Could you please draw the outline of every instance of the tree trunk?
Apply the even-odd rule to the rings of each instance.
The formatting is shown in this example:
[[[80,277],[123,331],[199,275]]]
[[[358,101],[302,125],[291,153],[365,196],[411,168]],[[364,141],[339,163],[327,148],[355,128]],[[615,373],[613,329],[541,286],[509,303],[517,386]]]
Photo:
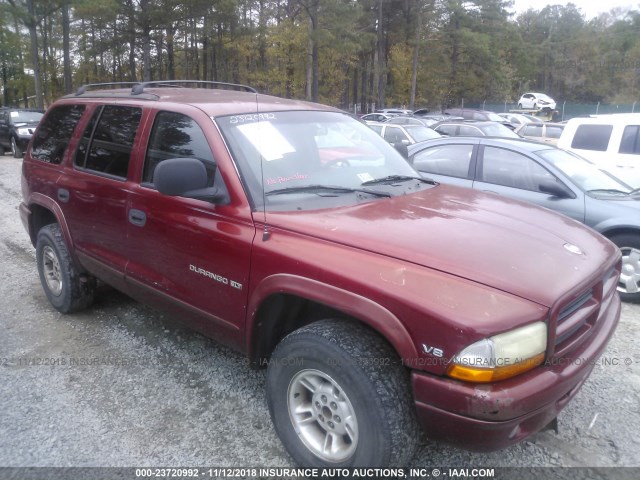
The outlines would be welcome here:
[[[36,22],[34,0],[26,0],[28,15],[28,20],[26,23],[29,33],[32,59],[32,63],[34,76],[36,103],[36,107],[40,109],[44,109],[44,104],[42,90],[42,84],[40,76],[40,71],[39,52],[37,34],[37,26]]]
[[[63,40],[63,65],[64,91],[66,95],[72,92],[72,76],[70,56],[70,29],[69,6],[66,0],[62,5],[62,18]]]
[[[417,23],[415,35],[415,42],[413,55],[412,68],[411,83],[410,102],[409,109],[413,111],[415,108],[415,103],[417,84],[417,76],[419,53],[420,38],[422,25],[422,11],[418,6],[417,13]]]
[[[376,55],[375,70],[377,94],[377,108],[385,108],[386,71],[386,54],[385,35],[383,25],[384,20],[383,11],[383,0],[378,0],[378,14],[377,25],[376,48]]]
[[[166,34],[167,56],[167,74],[168,80],[175,80],[175,58],[174,49],[175,25],[171,22],[166,28]]]

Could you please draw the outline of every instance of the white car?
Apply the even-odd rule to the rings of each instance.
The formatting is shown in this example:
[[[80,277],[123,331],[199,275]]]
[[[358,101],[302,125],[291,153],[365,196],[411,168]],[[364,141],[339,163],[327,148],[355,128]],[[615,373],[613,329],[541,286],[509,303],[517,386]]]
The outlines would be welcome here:
[[[522,95],[518,102],[518,108],[521,109],[535,109],[533,110],[546,109],[555,110],[556,106],[555,100],[545,94],[532,92],[530,93],[526,93]]]

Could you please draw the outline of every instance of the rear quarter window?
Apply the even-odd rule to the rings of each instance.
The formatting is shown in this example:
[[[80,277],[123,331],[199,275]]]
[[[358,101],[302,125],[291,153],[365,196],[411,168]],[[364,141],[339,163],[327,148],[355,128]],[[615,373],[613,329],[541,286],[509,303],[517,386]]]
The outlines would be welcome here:
[[[574,136],[571,146],[572,148],[596,151],[606,151],[608,146],[611,135],[613,129],[613,125],[604,125],[591,124],[587,125],[579,125]]]
[[[623,132],[620,146],[619,153],[628,154],[633,154],[640,155],[640,126],[636,125],[630,125],[625,127]]]
[[[32,157],[42,161],[54,164],[60,164],[75,129],[85,109],[85,105],[63,105],[52,108],[43,120],[34,136],[31,153]]]

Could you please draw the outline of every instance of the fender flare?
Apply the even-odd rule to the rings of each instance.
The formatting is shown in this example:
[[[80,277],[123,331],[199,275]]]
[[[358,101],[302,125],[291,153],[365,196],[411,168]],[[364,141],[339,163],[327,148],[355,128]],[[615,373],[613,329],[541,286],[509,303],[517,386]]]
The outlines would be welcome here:
[[[396,316],[387,309],[370,299],[354,293],[309,278],[288,274],[275,274],[263,279],[254,290],[248,305],[248,318],[245,333],[246,351],[251,353],[254,340],[254,332],[256,328],[257,313],[263,301],[273,294],[290,294],[326,305],[342,311],[359,320],[382,335],[393,347],[402,359],[409,360],[419,357],[416,346],[405,326]]]
[[[81,265],[75,252],[74,243],[63,212],[58,203],[49,197],[40,193],[35,192],[30,195],[28,204],[31,215],[29,221],[29,232],[35,246],[37,239],[37,233],[34,229],[33,220],[33,212],[31,208],[33,205],[37,205],[51,211],[60,227],[63,234],[66,245],[73,262],[77,266],[81,266]]]

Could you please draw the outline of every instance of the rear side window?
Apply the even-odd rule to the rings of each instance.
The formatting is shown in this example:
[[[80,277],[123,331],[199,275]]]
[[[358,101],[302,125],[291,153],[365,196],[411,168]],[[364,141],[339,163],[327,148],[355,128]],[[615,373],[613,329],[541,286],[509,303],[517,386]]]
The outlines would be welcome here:
[[[461,125],[459,129],[459,136],[482,136],[482,132],[480,130],[475,127],[465,125]]]
[[[384,137],[389,143],[399,143],[405,140],[409,140],[402,130],[398,128],[387,126],[385,130]]]
[[[196,158],[202,161],[206,167],[211,185],[215,171],[214,159],[210,148],[202,130],[196,122],[188,116],[173,112],[159,112],[156,118],[150,140],[144,167],[143,183],[153,183],[153,174],[158,164],[164,160],[172,158]]]
[[[622,138],[620,146],[619,153],[630,154],[640,154],[640,126],[634,125],[626,126],[623,132]]]
[[[60,164],[73,133],[85,109],[84,105],[63,105],[54,108],[46,115],[39,127],[36,134],[33,139],[31,154],[35,158],[42,161],[54,164]]]
[[[606,151],[608,146],[613,127],[612,125],[586,125],[579,125],[577,129],[571,145],[572,148],[596,151]]]
[[[76,154],[75,164],[82,168],[121,178],[126,178],[134,141],[142,113],[141,108],[109,105],[97,110],[85,131]]]
[[[542,137],[542,125],[526,125],[521,133],[526,136],[537,137]]]
[[[418,171],[461,178],[467,178],[473,150],[473,145],[446,145],[426,149],[416,154],[413,160],[413,165]]]

